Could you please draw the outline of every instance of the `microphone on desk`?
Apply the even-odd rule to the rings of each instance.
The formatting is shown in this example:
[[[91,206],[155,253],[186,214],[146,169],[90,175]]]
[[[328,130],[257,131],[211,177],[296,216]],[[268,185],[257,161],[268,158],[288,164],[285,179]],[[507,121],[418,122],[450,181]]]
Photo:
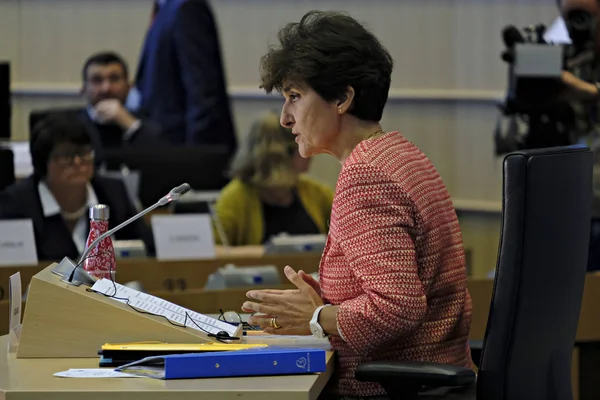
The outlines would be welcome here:
[[[63,258],[59,264],[52,270],[52,272],[63,277],[62,281],[73,285],[78,286],[82,283],[92,285],[96,282],[96,279],[90,275],[84,270],[79,268],[91,250],[95,248],[103,239],[112,235],[121,229],[157,208],[168,204],[174,201],[179,200],[181,196],[190,191],[191,187],[187,182],[174,188],[166,195],[161,198],[153,205],[147,208],[110,230],[101,235],[92,242],[86,249],[80,258],[77,264],[67,257]]]

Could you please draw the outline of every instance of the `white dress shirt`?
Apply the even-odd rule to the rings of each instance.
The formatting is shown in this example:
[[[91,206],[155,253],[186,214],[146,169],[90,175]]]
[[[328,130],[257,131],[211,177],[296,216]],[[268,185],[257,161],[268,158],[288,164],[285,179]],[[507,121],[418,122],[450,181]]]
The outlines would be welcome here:
[[[61,214],[61,209],[54,196],[43,180],[38,183],[38,191],[44,217],[48,217]],[[85,249],[88,233],[89,212],[85,212],[83,216],[78,219],[72,233],[72,237],[79,253],[82,254]],[[98,200],[92,186],[88,182],[87,187],[87,204],[88,208],[98,204]]]

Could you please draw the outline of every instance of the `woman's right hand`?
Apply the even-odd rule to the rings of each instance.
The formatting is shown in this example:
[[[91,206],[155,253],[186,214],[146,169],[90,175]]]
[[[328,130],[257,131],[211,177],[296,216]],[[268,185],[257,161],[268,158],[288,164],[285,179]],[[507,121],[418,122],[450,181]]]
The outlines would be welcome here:
[[[307,283],[316,291],[319,296],[321,296],[321,291],[319,282],[312,277],[311,275],[307,274],[302,270],[301,269],[298,273],[303,280]]]

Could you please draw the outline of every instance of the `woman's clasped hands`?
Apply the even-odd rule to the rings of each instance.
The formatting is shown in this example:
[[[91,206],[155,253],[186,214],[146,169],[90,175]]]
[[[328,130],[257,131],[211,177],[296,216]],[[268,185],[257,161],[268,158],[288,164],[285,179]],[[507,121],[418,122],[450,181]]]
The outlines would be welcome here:
[[[285,266],[284,272],[288,280],[297,288],[284,290],[269,289],[261,290],[251,290],[246,293],[250,301],[243,302],[242,308],[243,312],[260,313],[259,315],[253,314],[249,320],[249,324],[259,326],[266,333],[288,335],[311,335],[309,324],[315,310],[324,303],[320,295],[319,283],[310,276],[302,271],[298,273],[289,266]]]

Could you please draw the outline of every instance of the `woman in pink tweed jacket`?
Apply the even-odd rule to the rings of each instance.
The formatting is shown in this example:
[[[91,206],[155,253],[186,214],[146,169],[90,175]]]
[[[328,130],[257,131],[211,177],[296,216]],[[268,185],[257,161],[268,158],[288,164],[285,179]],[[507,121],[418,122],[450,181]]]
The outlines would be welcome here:
[[[305,15],[300,22],[287,25],[279,34],[280,45],[270,49],[261,62],[262,87],[269,93],[274,89],[282,93],[286,100],[281,113],[281,125],[291,128],[303,158],[326,152],[339,160],[342,165],[336,188],[326,246],[320,263],[319,282],[287,266],[284,273],[297,288],[293,290],[252,290],[242,307],[244,311],[261,313],[251,317],[251,322],[274,334],[303,334],[329,338],[337,356],[337,365],[327,394],[339,397],[372,397],[386,394],[378,384],[356,381],[354,371],[360,363],[373,360],[415,360],[439,362],[471,367],[468,335],[471,318],[471,300],[466,287],[465,259],[460,228],[449,194],[436,169],[420,150],[396,131],[385,132],[379,124],[388,95],[393,65],[392,57],[376,38],[359,23],[345,14],[313,11]]]

